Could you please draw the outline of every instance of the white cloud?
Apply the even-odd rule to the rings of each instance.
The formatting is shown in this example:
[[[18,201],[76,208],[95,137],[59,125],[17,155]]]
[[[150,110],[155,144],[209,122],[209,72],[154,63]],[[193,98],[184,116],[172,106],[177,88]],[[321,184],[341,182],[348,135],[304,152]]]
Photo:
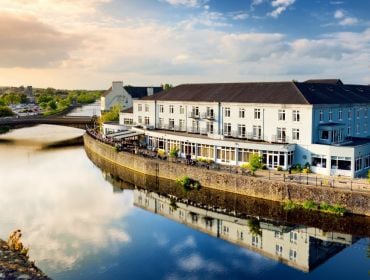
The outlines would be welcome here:
[[[271,2],[271,6],[275,8],[272,12],[268,13],[268,15],[274,18],[278,18],[280,14],[282,14],[287,8],[295,3],[295,0],[274,0]]]
[[[334,17],[336,19],[340,19],[344,17],[345,15],[343,10],[337,10],[336,12],[335,10]]]
[[[46,26],[51,34],[49,40],[56,33],[62,35],[55,38],[62,41],[61,56],[56,53],[47,61],[54,62],[41,66],[35,64],[30,72],[13,53],[9,53],[5,59],[24,67],[18,68],[0,68],[0,84],[7,85],[32,84],[36,86],[101,88],[108,87],[111,80],[119,79],[134,85],[157,85],[167,81],[174,84],[194,82],[276,80],[304,79],[322,75],[339,77],[351,82],[359,82],[368,81],[370,45],[369,29],[361,32],[335,33],[328,35],[319,35],[315,38],[306,38],[292,39],[285,33],[230,32],[228,22],[231,14],[224,14],[202,9],[187,20],[170,24],[144,19],[126,19],[118,20],[106,14],[102,15],[97,8],[102,2],[91,7],[91,12],[83,11],[72,16],[64,7],[59,13],[57,7],[49,7],[38,6],[40,15],[35,23]],[[23,8],[29,5],[21,5],[17,18],[30,17],[36,18],[37,12],[32,5],[26,13]],[[346,13],[343,18],[335,20],[337,24],[348,17]],[[284,7],[281,1],[275,3],[276,7]],[[38,46],[41,42],[30,42]],[[14,43],[15,49],[21,48]],[[12,4],[11,9],[17,8]],[[47,13],[50,9],[52,16]],[[45,49],[39,47],[40,52]],[[4,39],[8,36],[5,32]],[[26,51],[23,55],[29,55]],[[45,53],[54,54],[50,51]]]
[[[171,250],[172,253],[175,254],[181,253],[183,250],[188,249],[193,249],[197,247],[196,242],[193,236],[187,236],[185,240],[175,245]]]
[[[347,17],[345,18],[339,22],[340,25],[345,26],[351,26],[355,25],[359,23],[359,20],[357,18],[353,17]]]
[[[244,20],[248,18],[249,18],[249,14],[247,12],[241,11],[236,11],[238,12],[233,12],[229,14],[232,19],[235,20]]]
[[[203,5],[209,1],[207,0],[162,0],[164,1],[170,4],[170,5],[177,6],[195,7],[199,7]]]
[[[48,268],[48,272],[58,272],[73,268],[86,258],[93,256],[99,256],[99,252],[103,250],[113,251],[121,245],[130,242],[131,238],[125,230],[122,220],[132,209],[133,197],[125,193],[121,196],[114,196],[110,185],[103,178],[99,172],[90,172],[90,166],[86,164],[84,149],[68,149],[55,153],[48,151],[33,153],[38,147],[23,147],[19,149],[10,148],[2,151],[2,157],[10,157],[6,164],[0,164],[1,169],[7,177],[2,178],[2,189],[3,193],[0,197],[0,210],[4,213],[12,213],[9,222],[0,229],[0,236],[5,237],[16,228],[21,228],[24,235],[24,244],[30,247],[30,256],[39,266]],[[58,128],[54,126],[43,126],[42,133],[49,129],[49,135],[60,133]],[[74,162],[73,168],[68,169],[69,176],[65,176],[65,162]],[[11,136],[20,140],[21,130]],[[17,176],[17,170],[22,170],[22,176]],[[33,128],[31,133],[37,134],[37,128]],[[28,131],[23,131],[23,136],[28,135]],[[51,187],[50,178],[52,178],[54,187]],[[47,174],[47,176],[40,176],[40,174]],[[44,139],[48,136],[44,133]],[[88,176],[81,176],[88,173]]]
[[[220,264],[210,260],[207,260],[202,257],[197,253],[195,253],[187,257],[181,258],[178,261],[178,266],[183,270],[187,272],[193,272],[203,270],[213,273],[219,273],[225,271],[225,268]]]
[[[338,20],[338,22],[337,23],[342,26],[351,26],[355,25],[359,23],[359,21],[357,18],[348,16],[348,14],[345,10],[339,9],[341,10],[336,10],[334,14],[334,19]]]

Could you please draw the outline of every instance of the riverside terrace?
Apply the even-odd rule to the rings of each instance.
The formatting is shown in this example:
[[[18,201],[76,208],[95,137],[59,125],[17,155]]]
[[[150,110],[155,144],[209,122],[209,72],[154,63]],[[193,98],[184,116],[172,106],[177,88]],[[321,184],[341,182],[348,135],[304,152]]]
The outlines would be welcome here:
[[[316,174],[306,174],[293,171],[290,175],[288,171],[263,170],[259,170],[253,175],[249,172],[239,166],[232,166],[224,165],[212,162],[213,163],[202,162],[204,161],[182,158],[171,158],[158,152],[158,149],[153,150],[148,148],[144,145],[140,144],[139,140],[142,135],[136,134],[136,135],[124,138],[118,140],[104,136],[94,129],[87,129],[87,134],[101,142],[111,146],[119,153],[127,153],[134,154],[141,157],[154,159],[162,161],[169,161],[174,164],[192,165],[201,169],[213,170],[218,172],[239,174],[245,176],[253,176],[257,178],[263,180],[298,183],[299,184],[327,188],[339,189],[358,192],[370,192],[370,185],[366,179],[356,179],[340,176],[328,176]]]

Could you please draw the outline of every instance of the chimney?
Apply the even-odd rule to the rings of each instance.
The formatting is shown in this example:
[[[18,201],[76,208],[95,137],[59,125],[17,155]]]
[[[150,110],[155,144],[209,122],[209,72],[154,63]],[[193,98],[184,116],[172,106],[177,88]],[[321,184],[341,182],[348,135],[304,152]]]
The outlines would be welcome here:
[[[112,92],[122,92],[123,86],[123,81],[113,81],[112,84]]]
[[[154,89],[152,88],[147,88],[147,96],[152,96],[154,93]]]

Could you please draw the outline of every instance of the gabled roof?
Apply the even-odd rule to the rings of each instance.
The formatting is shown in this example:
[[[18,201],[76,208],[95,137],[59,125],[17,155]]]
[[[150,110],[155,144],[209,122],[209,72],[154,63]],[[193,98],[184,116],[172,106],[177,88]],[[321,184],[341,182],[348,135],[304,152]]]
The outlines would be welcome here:
[[[304,105],[315,104],[340,104],[363,103],[370,103],[370,86],[356,85],[345,85],[338,83],[320,83],[316,82],[310,83],[306,81],[302,83],[296,82],[272,82],[250,83],[224,83],[202,84],[184,84],[162,92],[152,96],[144,96],[142,100],[182,101],[201,102],[219,102],[242,103],[281,104],[300,104]]]
[[[144,87],[128,86],[124,86],[124,89],[130,94],[132,98],[141,98],[145,96],[147,96],[147,89],[149,88],[153,88],[153,94],[155,94],[163,90],[163,88],[161,87]]]
[[[342,104],[365,103],[370,103],[370,86],[356,85],[336,85],[308,83],[296,83],[297,87],[300,91],[305,97],[307,101],[311,104]]]
[[[181,85],[155,95],[142,98],[144,100],[156,100],[179,101],[210,102],[227,102],[250,103],[268,103],[291,104],[309,104],[304,97],[299,91],[293,82],[264,82],[262,83],[225,83],[203,84],[187,84]]]
[[[121,111],[121,113],[133,113],[133,107],[129,107],[131,108],[127,108]]]
[[[163,88],[161,87],[145,87],[127,86],[122,87],[130,94],[132,98],[141,98],[145,96],[147,96],[147,89],[149,88],[153,88],[153,94],[155,94],[163,90]],[[111,87],[103,93],[102,96],[105,97],[112,92],[112,87]]]

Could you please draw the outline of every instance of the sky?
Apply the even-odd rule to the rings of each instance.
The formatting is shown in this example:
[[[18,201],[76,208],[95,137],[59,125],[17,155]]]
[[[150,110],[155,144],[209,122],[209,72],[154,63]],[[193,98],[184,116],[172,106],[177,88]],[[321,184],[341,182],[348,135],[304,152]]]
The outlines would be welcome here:
[[[67,89],[107,89],[113,80],[122,80],[126,85],[153,86],[168,83],[175,85],[184,83],[277,81],[303,80],[314,78],[341,78],[344,83],[370,84],[370,0],[147,0],[0,0],[0,86],[32,85],[36,87],[51,87]]]

